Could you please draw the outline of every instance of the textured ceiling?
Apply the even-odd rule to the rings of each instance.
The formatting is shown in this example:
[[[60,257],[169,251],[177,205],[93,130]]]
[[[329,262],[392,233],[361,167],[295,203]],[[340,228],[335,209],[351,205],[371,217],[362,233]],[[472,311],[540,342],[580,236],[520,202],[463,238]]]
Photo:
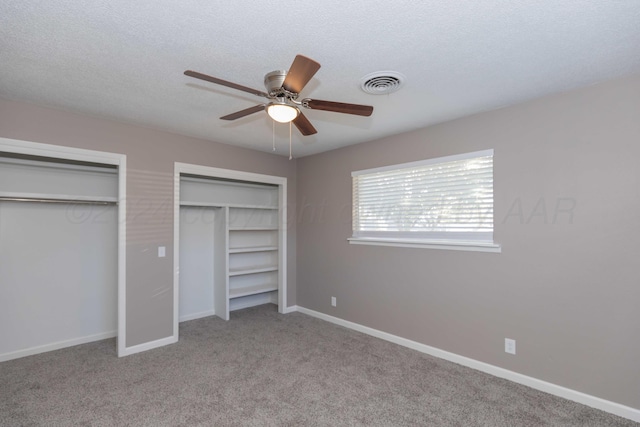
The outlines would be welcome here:
[[[315,110],[304,110],[319,134],[303,137],[293,128],[294,155],[303,156],[373,139],[629,74],[640,72],[640,0],[488,0],[390,1],[280,0],[276,1],[148,0],[56,0],[3,0],[0,4],[0,96],[141,125],[270,152],[272,145],[272,121],[262,112],[232,122],[220,121],[219,117],[263,102],[259,97],[183,76],[184,70],[191,69],[261,90],[264,73],[288,67],[297,53],[307,55],[323,65],[301,95],[317,99],[374,105],[372,117],[361,117]],[[367,95],[358,86],[365,74],[386,69],[406,75],[406,83],[399,91],[389,95]],[[288,154],[289,125],[275,124],[275,136],[279,154]]]

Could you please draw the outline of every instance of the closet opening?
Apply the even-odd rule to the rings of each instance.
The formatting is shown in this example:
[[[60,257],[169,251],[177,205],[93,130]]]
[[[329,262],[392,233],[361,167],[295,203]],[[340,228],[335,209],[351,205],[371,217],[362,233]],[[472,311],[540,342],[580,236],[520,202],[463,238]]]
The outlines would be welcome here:
[[[125,156],[4,139],[0,139],[0,337],[0,361],[7,360],[98,340],[117,337],[124,324],[119,322],[119,292],[124,283],[121,265],[124,255],[124,226],[120,228],[120,218],[124,218],[119,201],[121,184],[120,175]],[[120,356],[122,348],[117,345]]]
[[[201,166],[176,163],[175,172],[175,213],[174,234],[176,243],[174,256],[175,272],[176,308],[174,330],[177,338],[179,322],[212,315],[228,320],[230,311],[266,303],[277,304],[280,312],[284,312],[286,305],[286,178]]]

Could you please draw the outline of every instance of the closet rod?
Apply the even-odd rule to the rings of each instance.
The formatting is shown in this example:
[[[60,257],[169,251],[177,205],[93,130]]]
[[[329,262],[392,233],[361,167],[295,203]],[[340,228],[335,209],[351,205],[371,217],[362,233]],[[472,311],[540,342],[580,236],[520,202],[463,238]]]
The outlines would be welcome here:
[[[47,203],[57,203],[76,204],[99,205],[115,205],[118,203],[115,201],[100,201],[84,200],[62,199],[33,198],[21,197],[8,197],[0,196],[0,201],[30,202]]]

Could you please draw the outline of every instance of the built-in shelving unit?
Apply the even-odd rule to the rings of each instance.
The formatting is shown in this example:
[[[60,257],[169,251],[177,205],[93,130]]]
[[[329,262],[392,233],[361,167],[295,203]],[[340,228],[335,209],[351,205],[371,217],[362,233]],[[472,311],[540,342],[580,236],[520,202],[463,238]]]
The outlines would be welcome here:
[[[277,303],[282,280],[282,266],[281,245],[282,225],[278,186],[189,176],[181,176],[180,187],[180,205],[194,207],[213,207],[219,209],[216,215],[216,239],[214,253],[214,310],[216,315],[228,321],[231,310],[269,302]]]
[[[264,206],[257,209],[253,207],[229,206],[229,270],[229,299],[242,298],[254,295],[277,292],[278,286],[278,211],[276,206],[268,207]]]

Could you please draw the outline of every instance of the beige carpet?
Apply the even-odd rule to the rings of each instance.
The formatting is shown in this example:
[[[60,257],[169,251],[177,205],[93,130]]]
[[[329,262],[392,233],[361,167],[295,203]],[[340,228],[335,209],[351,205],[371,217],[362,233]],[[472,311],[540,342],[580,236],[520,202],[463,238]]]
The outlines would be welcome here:
[[[106,340],[11,361],[0,363],[0,426],[360,426],[621,426],[639,425],[630,421],[503,380],[298,313],[279,315],[271,304],[232,313],[229,323],[214,317],[182,323],[178,344],[119,359],[115,356],[115,340]]]

